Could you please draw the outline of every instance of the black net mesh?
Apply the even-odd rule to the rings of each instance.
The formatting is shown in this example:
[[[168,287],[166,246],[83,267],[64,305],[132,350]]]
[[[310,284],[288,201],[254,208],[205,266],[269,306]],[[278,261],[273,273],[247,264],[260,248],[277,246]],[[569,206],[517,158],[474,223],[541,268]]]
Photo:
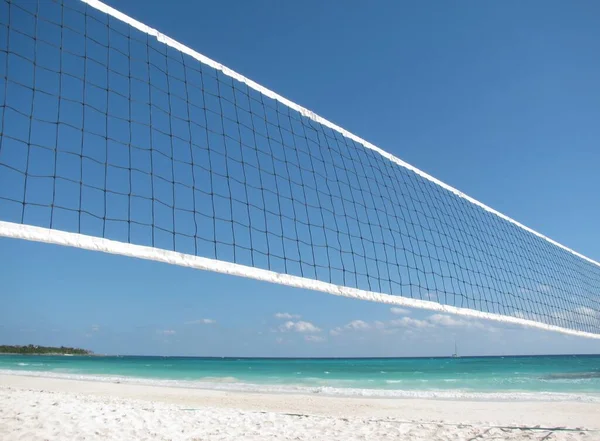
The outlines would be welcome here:
[[[0,0],[0,221],[44,227],[180,252],[355,288],[528,319],[573,330],[600,333],[600,267],[546,241],[477,206],[333,130],[260,93],[238,81],[77,0],[29,2]]]

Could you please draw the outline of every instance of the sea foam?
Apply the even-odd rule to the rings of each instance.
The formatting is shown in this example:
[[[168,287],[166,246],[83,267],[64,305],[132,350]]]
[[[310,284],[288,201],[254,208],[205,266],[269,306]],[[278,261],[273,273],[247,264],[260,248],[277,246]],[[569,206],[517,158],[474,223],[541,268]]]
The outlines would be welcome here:
[[[102,382],[121,383],[141,385],[213,390],[235,392],[267,393],[282,394],[302,394],[306,395],[317,394],[330,396],[421,399],[454,400],[500,401],[572,401],[600,403],[600,395],[595,394],[546,392],[476,392],[456,390],[449,391],[443,390],[391,390],[321,386],[271,385],[246,383],[231,381],[234,377],[220,377],[194,381],[184,380],[152,379],[120,376],[102,375],[69,374],[53,372],[17,371],[0,369],[0,375],[14,375]]]

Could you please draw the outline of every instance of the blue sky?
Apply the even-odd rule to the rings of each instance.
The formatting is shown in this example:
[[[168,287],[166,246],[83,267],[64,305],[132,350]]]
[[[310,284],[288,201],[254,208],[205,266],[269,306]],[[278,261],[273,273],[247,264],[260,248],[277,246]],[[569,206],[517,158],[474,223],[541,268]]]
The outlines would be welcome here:
[[[596,239],[600,207],[598,203],[600,118],[600,60],[595,55],[600,44],[599,8],[598,3],[508,2],[493,4],[438,4],[435,8],[406,3],[376,2],[369,5],[348,1],[342,9],[334,3],[218,2],[206,4],[124,1],[109,4],[310,109],[491,206],[598,261],[600,245]],[[127,353],[201,355],[344,355],[375,356],[448,354],[456,338],[464,354],[599,352],[599,342],[436,315],[418,311],[391,311],[390,307],[115,256],[2,239],[0,243],[0,266],[3,270],[0,299],[7,307],[0,310],[0,339],[5,342],[77,345],[105,353]]]

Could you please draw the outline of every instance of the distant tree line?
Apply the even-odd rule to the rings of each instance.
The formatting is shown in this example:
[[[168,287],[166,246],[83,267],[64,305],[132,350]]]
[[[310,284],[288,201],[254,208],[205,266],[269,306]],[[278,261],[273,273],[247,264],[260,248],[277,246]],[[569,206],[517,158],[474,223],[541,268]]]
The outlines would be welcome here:
[[[62,346],[58,347],[31,345],[32,344],[26,346],[10,345],[0,345],[0,353],[23,354],[60,354],[83,355],[89,355],[93,352],[84,349],[67,347]]]

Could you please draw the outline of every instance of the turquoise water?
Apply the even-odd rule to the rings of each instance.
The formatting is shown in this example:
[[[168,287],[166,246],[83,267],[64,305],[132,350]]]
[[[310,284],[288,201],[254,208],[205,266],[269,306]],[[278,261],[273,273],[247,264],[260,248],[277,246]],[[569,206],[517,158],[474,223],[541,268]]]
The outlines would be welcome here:
[[[273,359],[158,357],[34,356],[0,355],[0,373],[19,373],[32,375],[181,386],[218,389],[281,392],[301,392],[367,396],[474,397],[492,394],[501,399],[522,398],[530,399],[560,397],[564,398],[600,400],[600,356],[471,357],[459,358],[332,359]]]

